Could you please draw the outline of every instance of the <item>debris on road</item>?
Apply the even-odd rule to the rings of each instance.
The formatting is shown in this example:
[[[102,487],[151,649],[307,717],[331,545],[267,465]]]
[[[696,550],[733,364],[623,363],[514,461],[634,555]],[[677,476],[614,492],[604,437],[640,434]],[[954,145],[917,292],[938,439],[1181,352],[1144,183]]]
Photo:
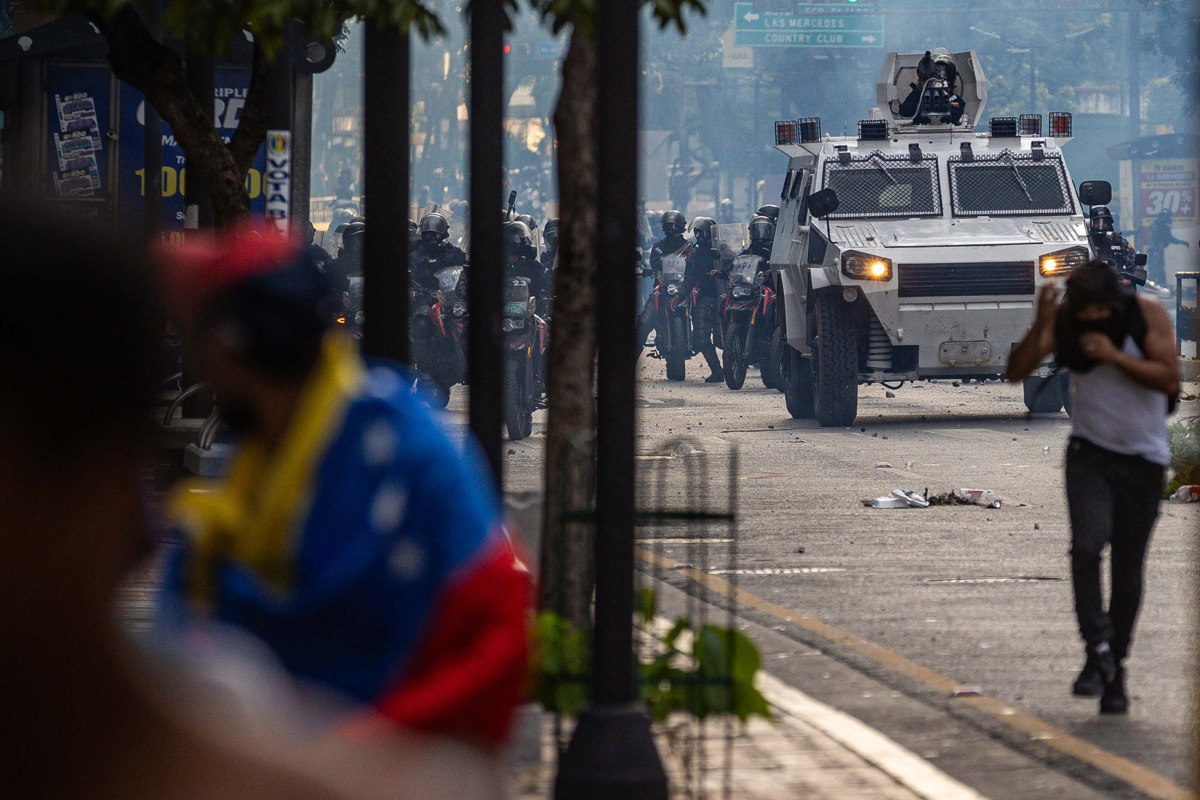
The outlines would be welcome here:
[[[893,399],[897,396],[894,392],[890,391],[886,391],[885,393],[885,397],[889,399]]]
[[[960,488],[952,491],[932,496],[927,496],[931,505],[975,505],[988,508],[999,509],[1002,502],[993,490],[984,490],[964,488]]]
[[[868,507],[880,509],[909,508],[924,508],[930,506],[930,501],[913,490],[894,489],[891,496],[878,497],[873,500],[863,500],[863,504]]]
[[[681,442],[676,446],[672,452],[673,457],[689,457],[703,455],[704,451],[693,447],[685,442]]]
[[[893,468],[893,464],[885,462],[880,462],[875,465],[875,468],[880,469],[888,469]]]
[[[1179,487],[1177,491],[1171,496],[1171,500],[1175,502],[1185,503],[1200,502],[1200,485],[1185,485]]]

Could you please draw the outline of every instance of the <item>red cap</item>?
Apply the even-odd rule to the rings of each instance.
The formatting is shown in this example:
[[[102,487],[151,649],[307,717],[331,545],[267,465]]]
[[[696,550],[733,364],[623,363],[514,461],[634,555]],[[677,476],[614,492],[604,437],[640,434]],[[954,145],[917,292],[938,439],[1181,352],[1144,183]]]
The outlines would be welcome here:
[[[260,232],[247,226],[230,231],[213,233],[190,231],[182,244],[165,245],[158,250],[158,259],[162,263],[170,315],[183,322],[194,322],[207,305],[222,291],[241,282],[282,271],[295,263],[301,252],[298,243],[269,231]]]

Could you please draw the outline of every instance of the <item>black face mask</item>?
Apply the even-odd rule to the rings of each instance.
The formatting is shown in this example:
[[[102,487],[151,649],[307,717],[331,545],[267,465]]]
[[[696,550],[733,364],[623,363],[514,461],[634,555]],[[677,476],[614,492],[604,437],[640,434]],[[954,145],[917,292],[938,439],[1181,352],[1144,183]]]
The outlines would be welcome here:
[[[1085,354],[1079,340],[1083,334],[1091,332],[1101,333],[1109,338],[1118,349],[1123,348],[1125,339],[1129,330],[1129,319],[1122,305],[1114,306],[1107,317],[1096,319],[1080,319],[1072,312],[1069,302],[1060,307],[1056,324],[1056,363],[1077,372],[1087,372],[1099,363]]]

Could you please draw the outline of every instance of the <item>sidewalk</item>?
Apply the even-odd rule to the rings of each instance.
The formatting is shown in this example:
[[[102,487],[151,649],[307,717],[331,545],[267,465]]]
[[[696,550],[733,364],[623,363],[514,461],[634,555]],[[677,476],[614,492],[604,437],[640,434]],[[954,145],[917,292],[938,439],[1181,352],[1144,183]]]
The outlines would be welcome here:
[[[756,683],[770,704],[774,720],[752,719],[745,725],[734,723],[729,797],[739,800],[778,800],[800,798],[824,800],[986,800],[980,794],[940,772],[924,760],[851,717],[821,703],[763,672]],[[694,751],[683,742],[700,727],[682,718],[656,727],[656,742],[671,780],[672,797],[722,798],[725,779],[725,720],[714,720],[704,726],[702,745]],[[555,759],[553,717],[545,714],[542,723],[542,764],[511,770],[511,796],[524,800],[552,797]]]

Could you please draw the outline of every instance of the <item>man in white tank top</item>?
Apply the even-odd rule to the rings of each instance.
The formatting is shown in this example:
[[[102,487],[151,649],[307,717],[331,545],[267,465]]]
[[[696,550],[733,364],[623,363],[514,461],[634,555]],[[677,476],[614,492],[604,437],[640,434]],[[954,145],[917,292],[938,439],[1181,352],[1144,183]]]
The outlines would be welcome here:
[[[1125,293],[1112,266],[1097,260],[1077,269],[1068,279],[1062,304],[1054,284],[1042,286],[1036,318],[1027,336],[1011,351],[1007,375],[1010,381],[1024,380],[1053,352],[1058,366],[1070,368],[1070,409],[1073,427],[1066,457],[1066,488],[1072,532],[1071,559],[1076,613],[1086,648],[1086,663],[1072,689],[1075,696],[1101,696],[1101,713],[1126,713],[1128,708],[1123,661],[1128,653],[1141,596],[1144,559],[1163,490],[1163,473],[1169,458],[1167,427],[1169,400],[1179,392],[1179,370],[1171,319],[1158,301]],[[1100,572],[1101,553],[1109,545],[1113,587],[1107,613],[1104,608]]]

